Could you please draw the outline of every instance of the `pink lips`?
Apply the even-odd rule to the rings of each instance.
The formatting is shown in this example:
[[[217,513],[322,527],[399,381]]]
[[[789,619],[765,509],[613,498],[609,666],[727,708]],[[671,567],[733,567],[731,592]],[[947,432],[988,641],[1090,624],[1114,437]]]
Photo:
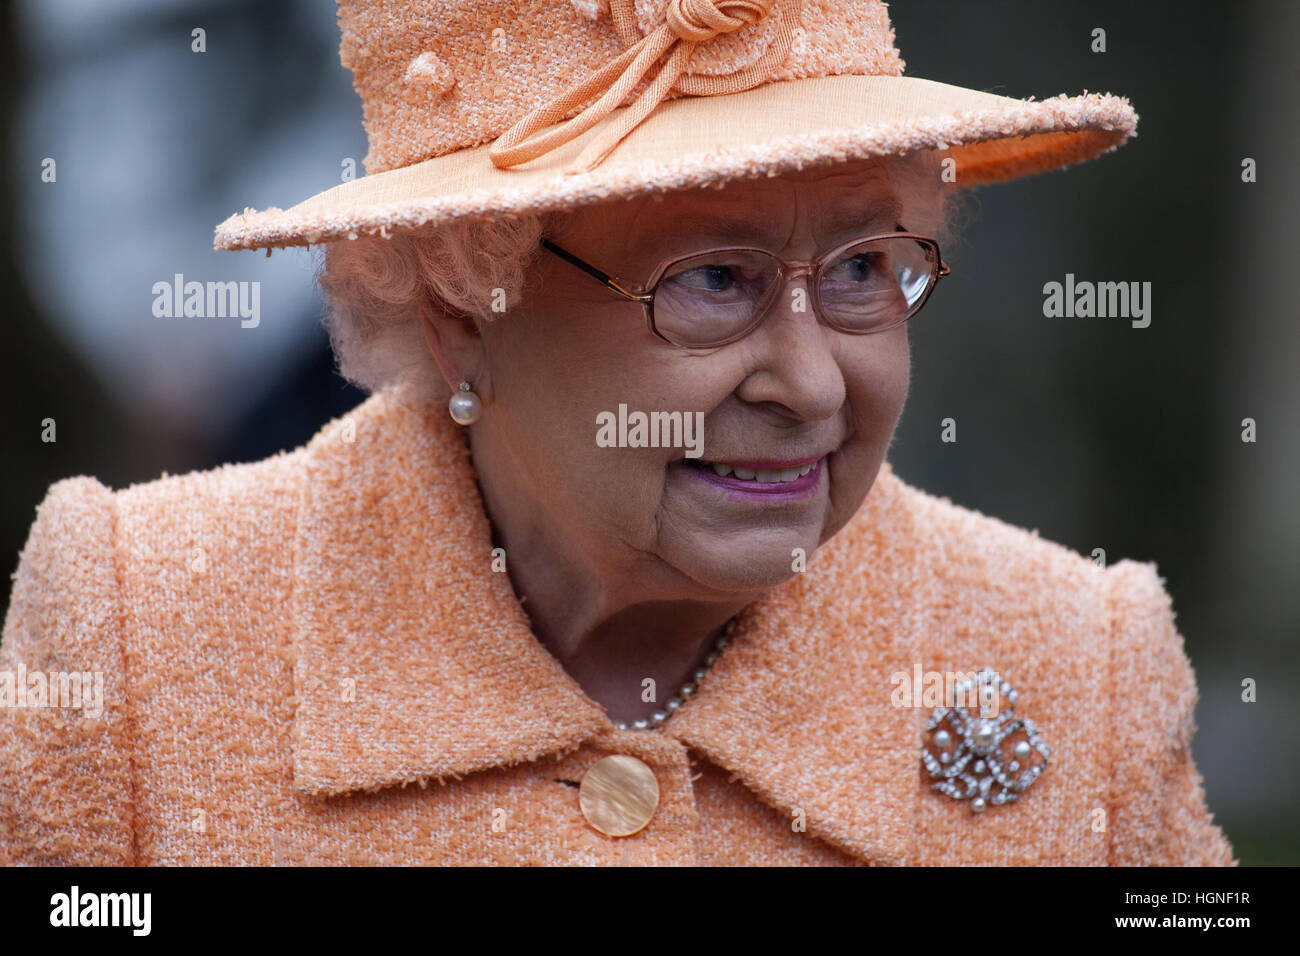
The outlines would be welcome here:
[[[720,476],[710,467],[685,466],[683,470],[691,476],[726,491],[733,497],[751,501],[757,500],[776,501],[794,500],[809,497],[815,493],[821,479],[824,459],[807,459],[797,462],[724,462],[735,467],[773,469],[800,467],[815,462],[810,471],[793,481],[765,483],[737,478],[731,475]]]

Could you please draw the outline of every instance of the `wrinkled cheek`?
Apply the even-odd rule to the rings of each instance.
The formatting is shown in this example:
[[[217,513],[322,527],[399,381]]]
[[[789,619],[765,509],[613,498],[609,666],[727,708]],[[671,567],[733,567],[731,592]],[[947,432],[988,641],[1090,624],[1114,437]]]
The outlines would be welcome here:
[[[877,359],[874,377],[875,387],[880,391],[883,401],[897,414],[905,401],[910,383],[910,347],[908,335],[908,326],[903,327],[885,334]]]
[[[630,449],[609,449],[612,455],[600,457],[599,474],[591,475],[586,488],[586,507],[591,508],[599,506],[603,514],[602,522],[617,542],[628,547],[643,548],[655,538],[666,507],[671,501],[667,486],[666,462]]]
[[[846,390],[851,407],[850,412],[857,433],[867,445],[878,447],[887,445],[900,417],[906,401],[910,385],[910,354],[905,329],[885,334],[889,340],[880,342],[877,350],[851,373]]]

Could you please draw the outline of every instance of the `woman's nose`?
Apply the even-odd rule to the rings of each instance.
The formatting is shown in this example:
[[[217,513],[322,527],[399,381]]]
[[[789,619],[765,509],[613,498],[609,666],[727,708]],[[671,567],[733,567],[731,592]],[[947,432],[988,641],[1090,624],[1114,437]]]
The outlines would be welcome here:
[[[756,366],[737,391],[738,398],[752,403],[771,403],[787,408],[790,416],[803,420],[818,420],[832,417],[840,408],[846,399],[846,383],[837,355],[837,333],[820,322],[815,314],[810,279],[813,269],[805,266],[787,272],[784,287],[771,303],[761,326],[747,338],[755,356]]]

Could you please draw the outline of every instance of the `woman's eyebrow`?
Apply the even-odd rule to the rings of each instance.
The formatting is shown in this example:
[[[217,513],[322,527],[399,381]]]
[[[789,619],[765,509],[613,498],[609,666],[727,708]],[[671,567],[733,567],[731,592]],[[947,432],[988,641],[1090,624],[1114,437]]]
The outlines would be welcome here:
[[[823,238],[839,236],[866,226],[874,228],[881,232],[894,231],[895,227],[903,218],[903,205],[897,197],[892,196],[882,197],[868,206],[863,207],[856,205],[839,207],[819,224],[818,235]]]
[[[639,235],[639,230],[633,230],[632,239],[638,244],[661,244],[666,241],[676,241],[688,236],[696,244],[704,245],[713,242],[721,245],[760,241],[773,235],[776,226],[771,222],[764,222],[748,217],[738,217],[696,210],[682,213],[665,222],[658,223],[644,231],[645,235]]]
[[[667,221],[657,223],[644,230],[633,227],[629,238],[633,248],[659,247],[666,243],[679,244],[688,236],[692,244],[703,248],[708,245],[751,244],[759,245],[774,238],[774,224],[752,218],[702,210],[683,212]],[[902,204],[895,196],[884,196],[866,205],[857,200],[850,205],[837,206],[818,222],[816,233],[822,239],[835,238],[868,226],[879,226],[882,232],[893,231],[895,224],[902,219]]]

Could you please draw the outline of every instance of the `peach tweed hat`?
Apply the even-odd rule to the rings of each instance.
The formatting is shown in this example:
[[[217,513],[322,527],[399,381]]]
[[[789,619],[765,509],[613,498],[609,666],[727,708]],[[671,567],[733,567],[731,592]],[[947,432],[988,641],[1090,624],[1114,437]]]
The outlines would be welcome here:
[[[958,188],[1054,169],[1111,151],[1135,133],[1137,116],[1126,98],[1096,93],[1037,101],[1016,99],[905,76],[885,3],[879,0],[338,0],[342,58],[362,99],[369,150],[363,175],[294,205],[232,215],[216,228],[216,249],[300,246],[453,221],[547,212],[649,193],[712,185],[816,165],[931,148],[950,148]]]

